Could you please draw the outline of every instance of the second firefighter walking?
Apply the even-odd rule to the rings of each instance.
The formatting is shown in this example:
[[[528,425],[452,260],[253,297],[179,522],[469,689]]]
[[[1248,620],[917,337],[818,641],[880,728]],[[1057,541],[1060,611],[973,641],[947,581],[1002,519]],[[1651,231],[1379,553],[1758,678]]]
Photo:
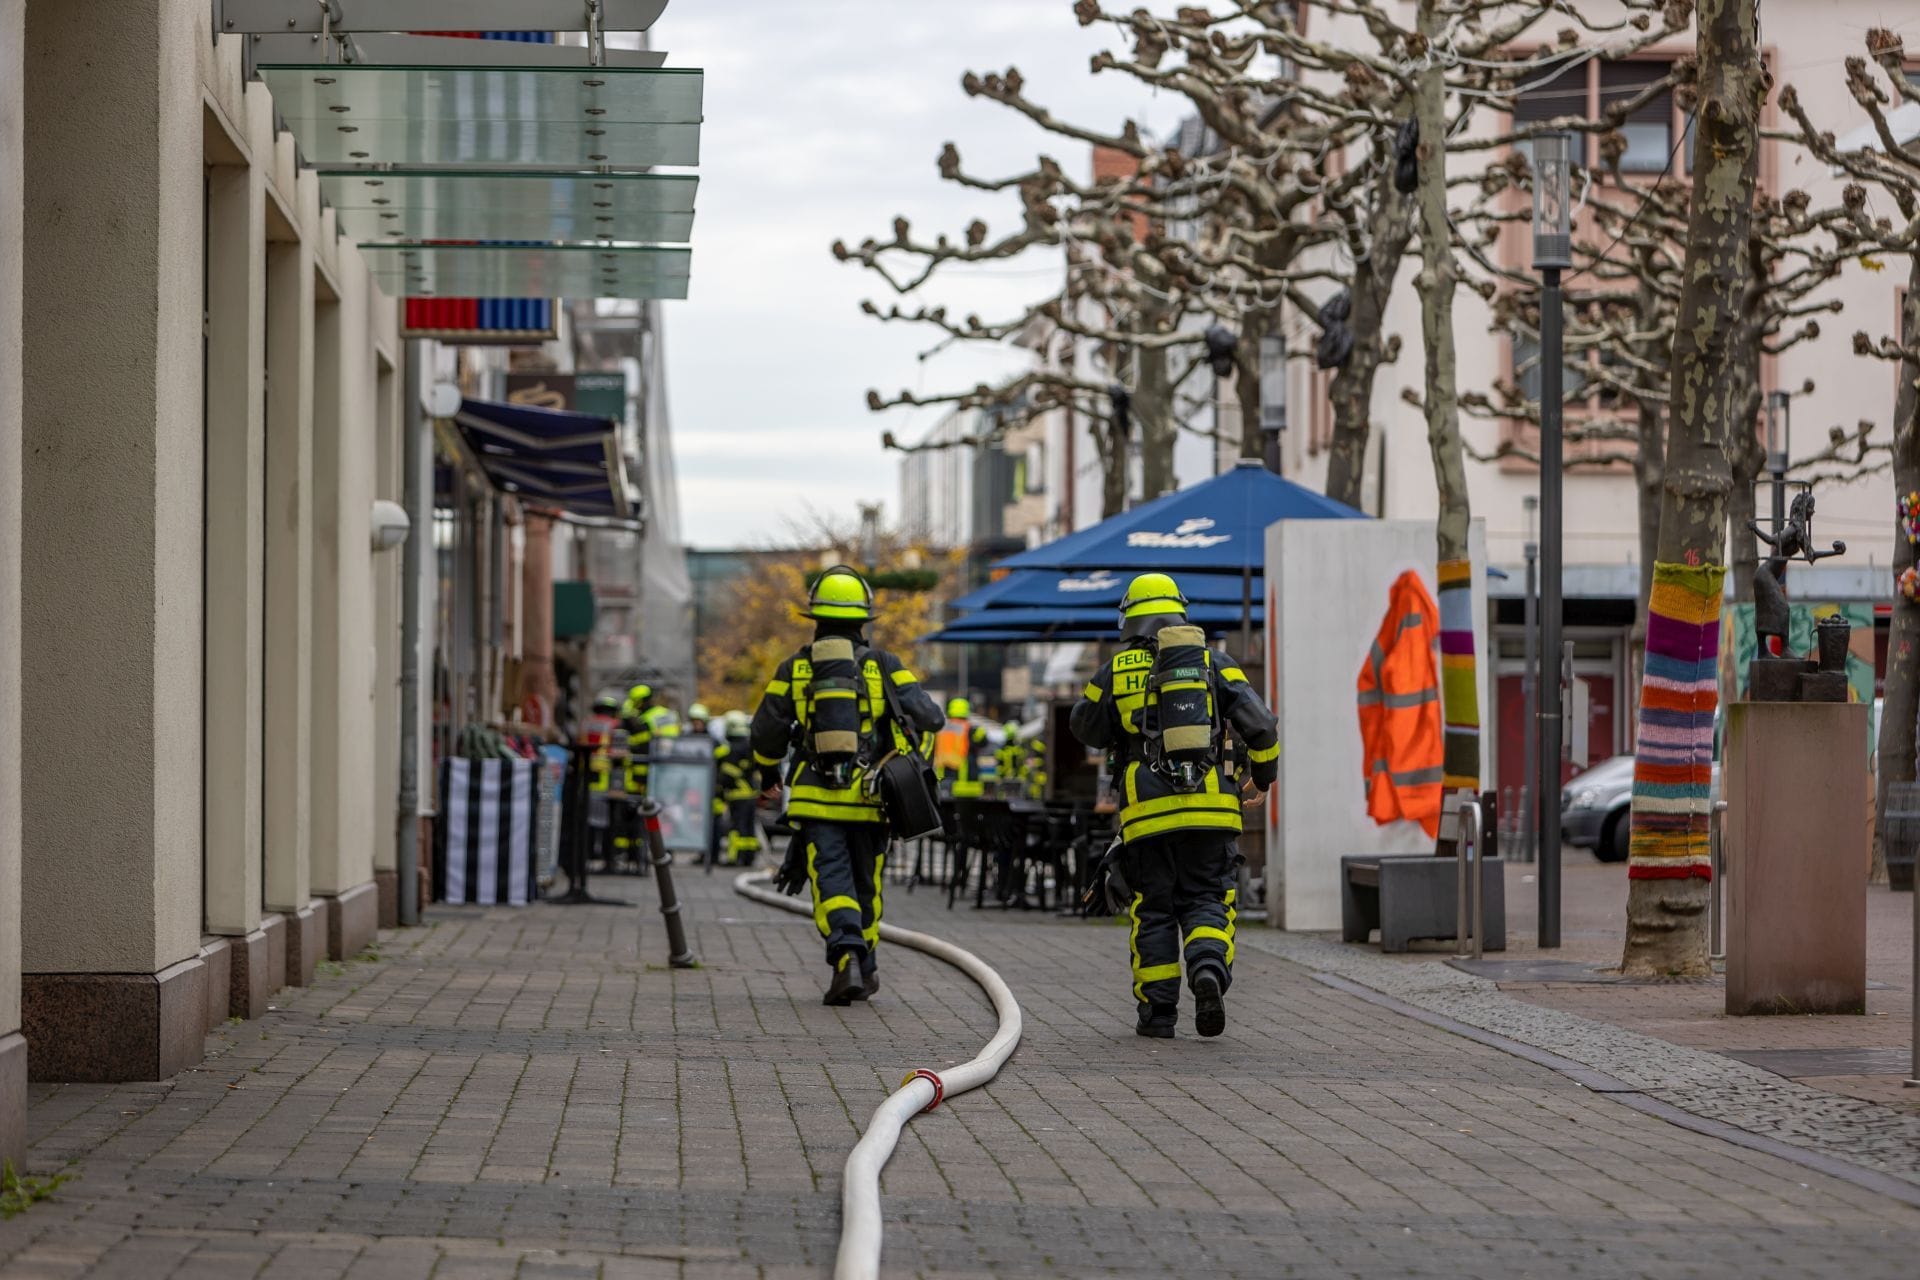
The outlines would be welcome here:
[[[1120,843],[1108,877],[1127,914],[1138,1034],[1162,1039],[1174,1036],[1183,968],[1195,1002],[1194,1025],[1201,1037],[1218,1036],[1225,1028],[1224,996],[1232,980],[1242,804],[1226,742],[1229,728],[1245,752],[1250,784],[1264,793],[1276,780],[1279,751],[1276,720],[1238,666],[1208,646],[1204,630],[1187,622],[1187,601],[1169,575],[1149,572],[1133,579],[1121,601],[1121,650],[1099,669],[1070,714],[1070,729],[1085,745],[1109,752],[1115,789],[1120,793]]]

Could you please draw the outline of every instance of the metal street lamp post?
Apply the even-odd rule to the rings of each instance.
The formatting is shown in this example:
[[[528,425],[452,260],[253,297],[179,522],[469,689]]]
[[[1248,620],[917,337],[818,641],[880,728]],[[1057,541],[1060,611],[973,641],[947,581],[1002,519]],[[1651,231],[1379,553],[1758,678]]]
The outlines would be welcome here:
[[[1538,726],[1537,721],[1539,678],[1537,634],[1538,616],[1538,544],[1535,525],[1539,504],[1537,496],[1527,495],[1522,499],[1527,525],[1527,535],[1523,550],[1525,565],[1523,698],[1524,750],[1524,768],[1520,793],[1520,826],[1523,831],[1523,861],[1531,863],[1538,859],[1538,831],[1534,796],[1538,788]]]
[[[1266,469],[1275,474],[1282,472],[1281,441],[1287,426],[1287,356],[1284,335],[1268,334],[1261,337],[1259,353],[1260,424],[1264,440],[1263,458]]]
[[[1790,396],[1786,390],[1775,390],[1769,394],[1766,419],[1767,466],[1771,477],[1771,508],[1772,532],[1777,536],[1785,526],[1787,507],[1785,489],[1790,443]]]
[[[1571,266],[1570,169],[1575,138],[1567,132],[1537,134],[1532,143],[1533,192],[1532,229],[1533,265],[1543,276],[1540,303],[1540,566],[1541,584],[1539,649],[1544,669],[1556,674],[1551,687],[1537,694],[1538,946],[1557,949],[1561,941],[1561,779],[1563,683],[1559,677],[1562,627],[1562,428],[1563,362],[1561,271]]]

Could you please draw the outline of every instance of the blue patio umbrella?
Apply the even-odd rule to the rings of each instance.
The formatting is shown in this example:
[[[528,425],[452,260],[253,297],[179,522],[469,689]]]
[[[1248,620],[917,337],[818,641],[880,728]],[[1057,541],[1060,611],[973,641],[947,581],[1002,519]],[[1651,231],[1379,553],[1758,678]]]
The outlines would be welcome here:
[[[969,612],[991,608],[1070,608],[1096,606],[1110,610],[1116,608],[1132,576],[1103,568],[1081,573],[1065,573],[1048,570],[1017,570],[948,603],[951,610]],[[1239,605],[1244,587],[1241,573],[1204,572],[1179,575],[1180,587],[1190,602]],[[1255,573],[1255,595],[1261,594],[1260,574]]]
[[[941,631],[922,638],[924,642],[965,643],[1029,643],[1080,640],[1113,640],[1119,633],[1119,619],[1115,608],[1094,606],[1070,609],[1048,608],[990,608],[950,622]],[[1196,603],[1188,609],[1189,620],[1217,634],[1243,623],[1240,603]],[[1250,621],[1255,625],[1263,624],[1264,605],[1254,604]]]
[[[1006,558],[996,567],[1080,572],[1102,568],[1119,573],[1163,570],[1179,578],[1183,571],[1260,572],[1264,565],[1266,527],[1282,519],[1366,519],[1366,514],[1270,472],[1256,461],[1246,460],[1227,472],[1131,509],[1084,530]]]
[[[1256,461],[1246,459],[1225,473],[1142,505],[1079,532],[1004,559],[995,566],[1015,572],[962,600],[974,609],[959,634],[981,627],[1008,629],[999,622],[1003,610],[1018,607],[1048,607],[1067,611],[1089,604],[1116,605],[1132,575],[1153,570],[1172,574],[1197,611],[1204,603],[1232,604],[1245,642],[1256,615],[1255,601],[1262,596],[1266,527],[1282,519],[1366,519],[1365,514],[1268,471]],[[1047,638],[1061,638],[1062,627],[1084,623],[1069,614],[1060,618]],[[1114,633],[1109,623],[1097,636],[1109,639]]]

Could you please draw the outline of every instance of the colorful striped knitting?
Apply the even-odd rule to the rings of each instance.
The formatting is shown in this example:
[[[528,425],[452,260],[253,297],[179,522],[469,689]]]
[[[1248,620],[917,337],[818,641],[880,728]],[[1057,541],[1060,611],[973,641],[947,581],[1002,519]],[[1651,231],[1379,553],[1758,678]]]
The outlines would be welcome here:
[[[1709,830],[1715,715],[1718,699],[1718,661],[1724,565],[1695,566],[1656,562],[1650,603],[1633,788],[1629,878],[1711,878]]]
[[[1472,568],[1469,560],[1442,561],[1438,567],[1442,700],[1444,722],[1443,788],[1478,790],[1480,775],[1479,735],[1480,731],[1472,607]]]

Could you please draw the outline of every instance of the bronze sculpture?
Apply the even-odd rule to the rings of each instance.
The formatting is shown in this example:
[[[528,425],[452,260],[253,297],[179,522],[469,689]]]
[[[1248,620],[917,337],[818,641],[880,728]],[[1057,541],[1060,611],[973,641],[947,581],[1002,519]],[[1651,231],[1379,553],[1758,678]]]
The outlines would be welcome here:
[[[1754,520],[1748,521],[1749,530],[1772,550],[1754,574],[1755,627],[1759,648],[1749,667],[1749,699],[1756,701],[1847,701],[1845,662],[1847,622],[1837,618],[1822,619],[1817,656],[1813,661],[1795,653],[1789,645],[1790,606],[1782,583],[1788,563],[1797,558],[1808,564],[1845,553],[1845,542],[1836,540],[1827,551],[1814,548],[1812,529],[1815,505],[1811,484],[1802,484],[1792,501],[1787,518],[1777,531],[1769,533]],[[1781,657],[1772,656],[1768,638],[1778,637]]]

